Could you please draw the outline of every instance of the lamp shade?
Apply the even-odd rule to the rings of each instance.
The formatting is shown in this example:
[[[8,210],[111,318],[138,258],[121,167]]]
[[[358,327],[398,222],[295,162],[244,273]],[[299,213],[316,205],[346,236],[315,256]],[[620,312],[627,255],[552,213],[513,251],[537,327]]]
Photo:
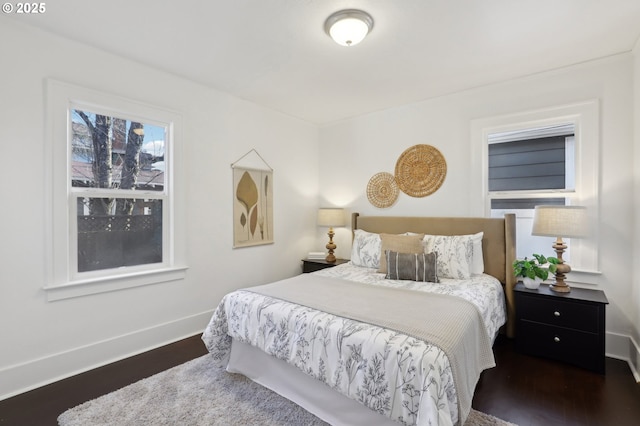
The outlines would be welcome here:
[[[329,227],[333,227],[344,226],[345,224],[344,210],[339,208],[322,208],[318,210],[318,214],[317,221],[319,226]]]
[[[371,30],[373,26],[373,20],[370,15],[363,11],[354,9],[349,9],[336,12],[327,18],[325,22],[325,31],[335,42],[343,46],[353,46],[361,42]]]
[[[587,211],[585,207],[580,206],[542,205],[535,207],[532,231],[532,235],[537,236],[544,236],[573,238],[584,237],[588,235],[587,216]]]

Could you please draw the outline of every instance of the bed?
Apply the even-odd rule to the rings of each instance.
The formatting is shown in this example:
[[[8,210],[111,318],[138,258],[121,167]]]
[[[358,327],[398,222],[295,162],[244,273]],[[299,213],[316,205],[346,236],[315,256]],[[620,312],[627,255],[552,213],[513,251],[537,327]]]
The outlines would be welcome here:
[[[463,425],[470,410],[473,392],[482,371],[495,365],[491,347],[498,332],[514,335],[513,292],[515,282],[510,265],[515,258],[515,216],[506,214],[504,218],[448,218],[361,216],[355,212],[352,216],[353,246],[350,262],[309,274],[303,274],[271,284],[238,290],[226,295],[218,306],[203,334],[203,339],[212,357],[231,372],[240,373],[288,398],[332,425]],[[414,246],[420,241],[420,253]]]

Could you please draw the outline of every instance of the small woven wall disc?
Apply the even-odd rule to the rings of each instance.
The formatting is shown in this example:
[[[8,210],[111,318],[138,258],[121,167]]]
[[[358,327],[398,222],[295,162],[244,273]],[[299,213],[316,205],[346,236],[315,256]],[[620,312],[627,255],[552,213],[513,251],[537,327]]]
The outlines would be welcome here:
[[[445,159],[438,149],[430,145],[420,144],[411,147],[404,151],[398,159],[395,168],[395,178],[398,185],[401,190],[408,195],[414,197],[424,197],[431,194],[440,188],[444,181],[447,168]]]
[[[397,200],[399,193],[399,189],[393,175],[386,172],[381,172],[374,175],[369,181],[367,187],[367,198],[372,205],[379,208],[386,208],[392,206]]]

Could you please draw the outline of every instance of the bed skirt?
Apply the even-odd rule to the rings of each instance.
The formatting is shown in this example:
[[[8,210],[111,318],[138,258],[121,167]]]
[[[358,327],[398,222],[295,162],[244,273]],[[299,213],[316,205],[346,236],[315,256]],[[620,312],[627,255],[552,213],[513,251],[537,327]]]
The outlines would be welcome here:
[[[234,339],[232,345],[227,371],[240,374],[294,402],[323,420],[335,426],[369,426],[373,425],[388,426],[399,425],[392,420],[337,392],[322,382],[318,381],[283,361],[271,356],[252,346]]]

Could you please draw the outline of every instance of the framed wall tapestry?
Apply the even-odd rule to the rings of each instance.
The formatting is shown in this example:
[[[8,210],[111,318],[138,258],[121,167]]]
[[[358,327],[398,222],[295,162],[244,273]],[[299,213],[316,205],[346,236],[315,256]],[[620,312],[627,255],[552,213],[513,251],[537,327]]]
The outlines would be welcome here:
[[[233,178],[233,247],[237,248],[274,243],[273,214],[273,170],[254,149],[232,164]]]

